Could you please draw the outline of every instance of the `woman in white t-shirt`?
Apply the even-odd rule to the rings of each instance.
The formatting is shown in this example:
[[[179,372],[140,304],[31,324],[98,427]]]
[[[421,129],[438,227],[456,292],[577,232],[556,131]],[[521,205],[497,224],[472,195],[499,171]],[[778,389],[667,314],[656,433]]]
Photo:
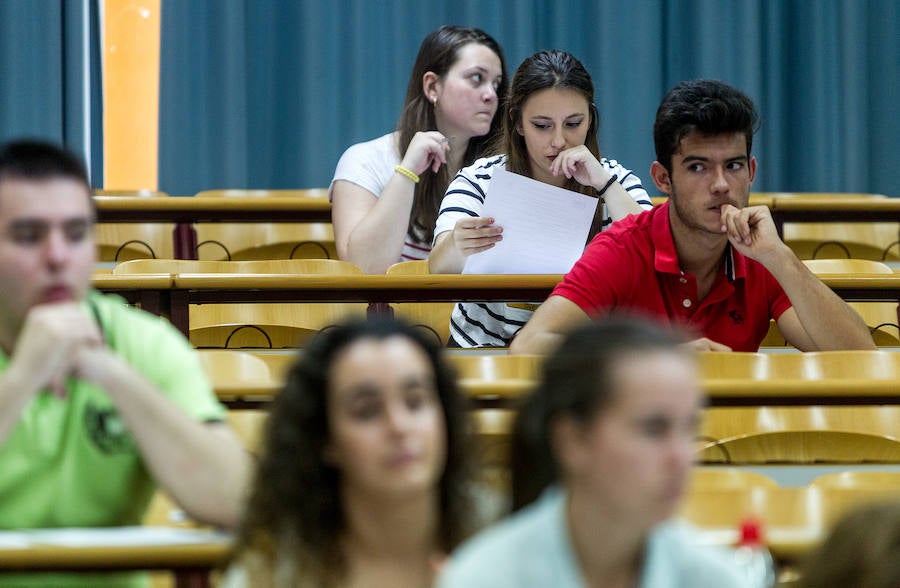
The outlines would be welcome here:
[[[485,142],[499,127],[497,112],[504,102],[507,84],[505,64],[501,48],[494,39],[479,29],[454,26],[443,26],[428,35],[423,41],[411,74],[403,109],[395,131],[376,139],[354,145],[347,149],[338,163],[330,189],[335,240],[338,256],[359,266],[367,273],[383,273],[397,261],[428,258],[439,204],[447,186],[458,170],[480,156]]]

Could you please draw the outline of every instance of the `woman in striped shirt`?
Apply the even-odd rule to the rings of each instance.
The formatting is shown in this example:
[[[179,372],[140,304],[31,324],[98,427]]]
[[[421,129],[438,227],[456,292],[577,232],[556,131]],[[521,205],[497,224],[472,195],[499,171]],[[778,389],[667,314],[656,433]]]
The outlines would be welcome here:
[[[505,169],[551,185],[598,197],[601,201],[593,222],[589,239],[614,221],[650,208],[652,204],[638,177],[615,161],[600,156],[597,135],[599,114],[594,104],[594,88],[589,74],[575,57],[563,51],[542,51],[526,59],[514,74],[503,121],[503,131],[492,153],[502,154],[480,159],[462,170],[450,184],[442,202],[434,233],[434,246],[429,258],[430,273],[457,273],[462,271],[466,257],[489,249],[502,239],[502,227],[482,215],[487,188],[494,170]],[[451,316],[451,347],[505,347],[531,315],[532,309],[500,303],[459,303]]]

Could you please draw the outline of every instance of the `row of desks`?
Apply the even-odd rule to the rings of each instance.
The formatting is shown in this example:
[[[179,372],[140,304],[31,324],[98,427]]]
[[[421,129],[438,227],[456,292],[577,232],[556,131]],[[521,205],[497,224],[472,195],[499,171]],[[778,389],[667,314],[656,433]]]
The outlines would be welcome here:
[[[440,274],[436,275],[363,275],[193,274],[118,275],[101,273],[93,277],[93,286],[103,291],[115,293],[153,313],[169,317],[172,323],[185,334],[189,333],[188,309],[190,304],[294,302],[367,302],[371,304],[410,302],[476,301],[542,302],[563,276],[550,274],[506,275]],[[821,280],[846,301],[900,301],[900,274],[857,274],[853,275],[821,275]]]
[[[703,385],[709,407],[900,405],[900,353],[894,351],[874,350],[870,351],[834,351],[810,353],[727,353],[701,352],[697,356]],[[447,358],[456,371],[460,388],[475,409],[514,408],[536,386],[545,358],[540,356],[511,356],[504,353],[449,353]],[[265,366],[254,377],[242,378],[230,372],[218,373],[215,360],[225,356],[244,359],[255,354],[239,350],[199,350],[201,360],[206,367],[218,398],[231,408],[262,408],[279,393],[283,385],[283,375],[295,360],[295,353],[266,353]]]
[[[207,588],[212,586],[210,572],[226,563],[232,549],[233,537],[225,532],[204,529],[155,527],[119,527],[113,528],[61,529],[45,529],[0,531],[0,584],[5,572],[109,572],[133,570],[170,571],[174,574],[175,588]]]
[[[194,529],[176,529],[127,527],[115,529],[45,530],[0,532],[0,580],[3,572],[30,571],[110,571],[131,569],[172,570],[178,588],[211,586],[210,572],[224,564],[232,549],[231,537],[224,533]],[[835,519],[851,508],[889,495],[889,490],[867,489],[827,489],[811,486],[807,487],[705,490],[689,492],[680,514],[698,526],[701,542],[712,545],[733,545],[738,540],[738,522],[749,513],[759,517],[766,523],[766,541],[776,560],[782,564],[795,564],[814,546],[820,542]]]
[[[197,236],[192,223],[211,222],[331,222],[331,204],[325,197],[232,197],[214,198],[182,197],[94,196],[99,222],[131,223],[164,222],[177,223],[173,235],[175,257],[183,259],[196,259]],[[828,197],[782,197],[766,194],[751,194],[750,205],[767,205],[772,211],[779,234],[783,234],[783,225],[787,222],[900,222],[900,198]],[[655,203],[663,202],[665,198],[653,198]]]
[[[702,381],[709,407],[807,406],[900,405],[900,382],[890,380],[861,377],[838,380],[779,380],[761,381],[757,380],[711,379]],[[515,407],[537,384],[536,380],[520,379],[472,380],[461,382],[461,388],[476,409],[506,408]],[[214,384],[215,392],[220,401],[232,409],[264,408],[281,390],[284,384],[281,380],[257,380],[221,382]]]

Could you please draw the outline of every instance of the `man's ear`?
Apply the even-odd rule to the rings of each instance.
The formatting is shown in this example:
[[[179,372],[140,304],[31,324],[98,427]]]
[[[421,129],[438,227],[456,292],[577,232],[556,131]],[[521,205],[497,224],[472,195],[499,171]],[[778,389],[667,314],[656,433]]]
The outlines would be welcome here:
[[[751,186],[753,182],[756,174],[757,168],[757,161],[754,156],[750,156],[748,164],[749,168],[749,177]]]
[[[671,175],[667,169],[658,161],[655,161],[651,164],[650,173],[655,185],[660,191],[668,196],[673,193]]]
[[[440,77],[434,72],[428,71],[423,76],[422,82],[423,94],[430,103],[435,103],[438,97],[440,81]]]

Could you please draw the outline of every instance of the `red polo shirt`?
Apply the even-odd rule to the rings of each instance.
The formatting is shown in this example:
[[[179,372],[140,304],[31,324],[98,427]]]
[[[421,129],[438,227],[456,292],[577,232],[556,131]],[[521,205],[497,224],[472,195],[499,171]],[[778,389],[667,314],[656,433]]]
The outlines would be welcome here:
[[[692,274],[681,273],[668,219],[668,201],[652,210],[620,220],[594,238],[579,260],[552,293],[570,299],[592,317],[616,313],[632,313],[659,318],[667,317],[669,324],[679,324],[698,337],[703,336],[729,346],[736,351],[757,351],[768,331],[770,318],[776,319],[792,305],[773,275],[759,263],[742,255],[729,245],[726,249],[725,262],[710,291],[703,300],[698,300],[697,282]]]

